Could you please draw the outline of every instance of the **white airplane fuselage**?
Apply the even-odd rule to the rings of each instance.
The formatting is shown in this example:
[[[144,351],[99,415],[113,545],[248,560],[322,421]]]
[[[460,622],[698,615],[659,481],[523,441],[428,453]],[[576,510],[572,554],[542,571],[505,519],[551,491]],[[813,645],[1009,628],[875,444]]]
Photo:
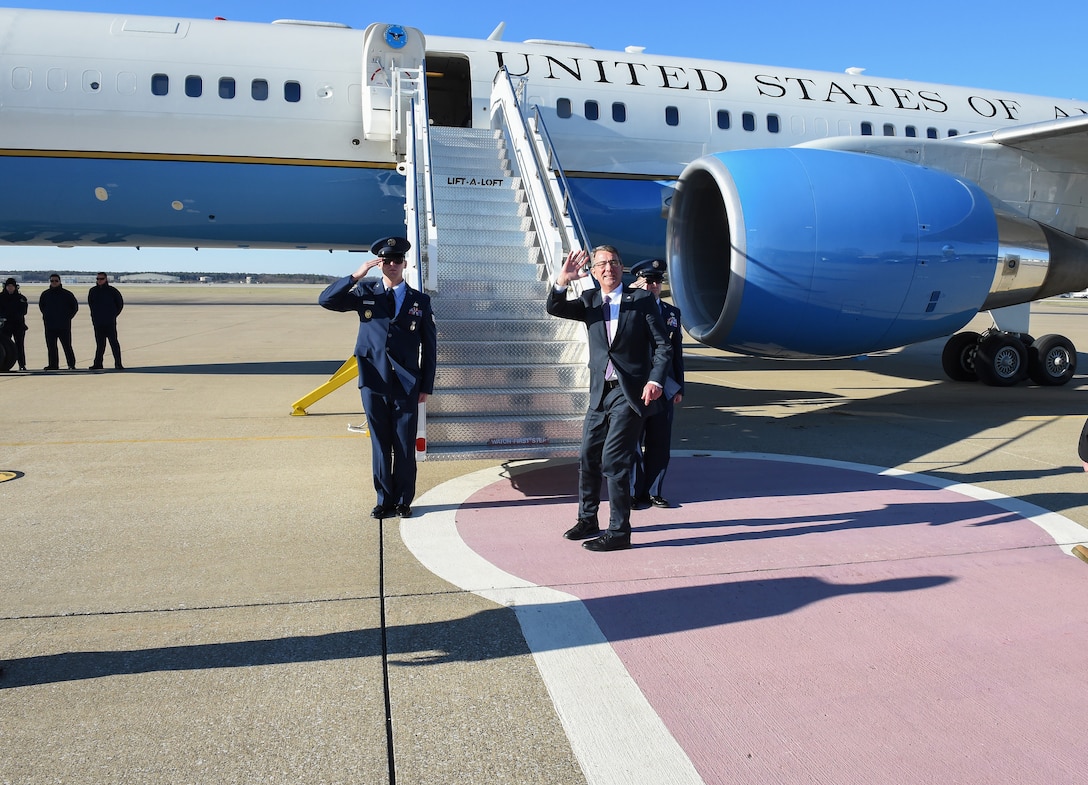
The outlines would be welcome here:
[[[360,95],[374,77],[362,56],[364,31],[334,27],[0,9],[0,178],[9,185],[0,191],[0,243],[358,249],[402,222],[403,184],[387,142],[363,139]],[[492,78],[500,67],[528,80],[526,102],[540,106],[593,242],[617,243],[629,255],[664,256],[666,208],[673,182],[689,161],[722,150],[790,146],[831,136],[860,134],[866,122],[874,133],[939,137],[1087,112],[1088,104],[979,90],[657,55],[601,51],[578,45],[427,37],[427,63],[434,76],[430,92],[446,87],[449,103],[435,123],[487,127]]]
[[[617,245],[625,258],[668,257],[673,292],[690,336],[709,345],[757,355],[796,357],[860,354],[951,334],[978,313],[1086,287],[1088,279],[1088,102],[880,78],[632,52],[601,51],[581,44],[445,38],[383,22],[361,30],[319,23],[251,23],[142,16],[0,9],[0,244],[360,249],[404,226],[405,181],[376,111],[394,67],[426,67],[429,120],[435,126],[489,128],[493,79],[502,68],[522,84],[522,104],[539,110],[591,243]],[[1072,344],[1044,342],[1046,357],[1031,359],[1040,384],[1064,384],[1076,365]],[[1016,383],[1023,370],[1000,377],[1008,347],[993,340],[978,343],[992,383]],[[966,338],[944,362],[949,375],[973,376],[974,345]],[[1019,365],[1027,367],[1028,344],[1015,348]]]

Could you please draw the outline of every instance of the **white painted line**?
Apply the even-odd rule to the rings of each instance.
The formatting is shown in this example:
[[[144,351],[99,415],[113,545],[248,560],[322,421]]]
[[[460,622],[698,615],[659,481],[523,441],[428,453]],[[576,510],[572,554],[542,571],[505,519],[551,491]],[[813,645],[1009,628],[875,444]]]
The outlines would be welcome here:
[[[417,499],[416,507],[438,510],[400,521],[403,541],[421,563],[439,577],[455,585],[513,609],[589,785],[629,785],[632,781],[660,785],[704,785],[700,775],[644,696],[581,601],[574,596],[545,587],[538,587],[501,570],[472,551],[458,536],[455,520],[458,507],[476,491],[505,478],[502,467],[493,467],[444,483]]]

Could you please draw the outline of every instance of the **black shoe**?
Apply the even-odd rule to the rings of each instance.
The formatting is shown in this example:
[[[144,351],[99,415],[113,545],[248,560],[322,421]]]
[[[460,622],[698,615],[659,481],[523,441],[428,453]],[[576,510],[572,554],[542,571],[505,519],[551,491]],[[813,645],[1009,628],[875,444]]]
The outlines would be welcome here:
[[[97,364],[88,367],[88,370],[104,370],[104,368],[101,364]]]
[[[382,505],[378,504],[372,510],[371,517],[375,519],[381,519],[393,517],[395,511],[395,507]]]
[[[596,552],[603,552],[630,549],[631,545],[630,535],[604,535],[582,543],[582,547],[588,550]]]
[[[651,505],[652,501],[650,496],[646,495],[639,496],[632,497],[632,509],[637,510],[648,509]]]
[[[46,366],[42,369],[45,371],[55,371],[59,370],[59,366]]]
[[[116,363],[114,367],[115,370],[125,370],[125,367],[120,363]]]
[[[600,531],[599,524],[595,521],[579,520],[575,526],[566,531],[563,535],[567,540],[580,540],[600,536]]]
[[[395,511],[396,515],[402,518],[412,518],[413,512],[410,506],[406,504],[397,504],[395,507]]]
[[[652,496],[648,498],[650,502],[653,506],[661,508],[667,508],[671,507],[671,506],[668,500],[661,496]]]
[[[76,366],[74,365],[69,365],[68,368],[68,370],[73,371],[77,370]]]

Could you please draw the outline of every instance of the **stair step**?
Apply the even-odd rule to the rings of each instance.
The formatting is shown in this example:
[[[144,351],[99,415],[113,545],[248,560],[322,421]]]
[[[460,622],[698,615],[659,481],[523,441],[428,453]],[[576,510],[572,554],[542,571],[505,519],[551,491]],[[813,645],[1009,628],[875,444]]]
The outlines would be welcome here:
[[[431,418],[428,413],[427,428],[427,439],[429,444],[453,447],[511,447],[515,441],[525,445],[558,443],[581,444],[584,415],[542,415],[522,417],[513,416],[488,420],[480,418],[456,417]]]
[[[565,364],[507,364],[499,366],[486,366],[450,363],[438,366],[436,376],[436,389],[481,388],[495,387],[500,388],[532,388],[587,389],[589,382],[589,371],[585,362]]]
[[[490,342],[531,341],[549,343],[560,341],[583,341],[586,334],[580,322],[551,317],[541,311],[532,320],[502,319],[483,320],[477,319],[452,319],[445,316],[436,319],[439,343],[448,342]]]
[[[584,414],[588,401],[588,390],[564,390],[537,388],[511,389],[445,389],[436,387],[435,395],[427,400],[427,418],[452,416],[490,420],[507,416],[523,415],[528,412],[545,412],[551,415],[561,415],[580,416]]]
[[[537,341],[508,341],[500,343],[487,343],[460,341],[445,341],[438,343],[437,352],[439,367],[445,362],[461,365],[501,365],[505,363],[528,364],[545,364],[551,361],[562,365],[586,361],[586,346],[584,342],[544,343]]]
[[[442,274],[440,269],[438,290],[432,297],[437,313],[440,302],[454,300],[468,300],[472,299],[487,300],[501,299],[514,300],[526,299],[539,300],[543,304],[548,295],[550,285],[546,281],[528,282],[517,282],[506,280],[486,280],[474,276],[454,277],[447,277]]]

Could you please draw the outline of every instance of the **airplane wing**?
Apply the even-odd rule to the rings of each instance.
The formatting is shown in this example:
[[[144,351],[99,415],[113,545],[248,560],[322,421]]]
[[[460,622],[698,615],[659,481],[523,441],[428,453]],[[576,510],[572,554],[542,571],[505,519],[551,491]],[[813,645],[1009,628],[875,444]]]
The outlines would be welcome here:
[[[1088,115],[1084,115],[1017,126],[964,138],[967,142],[991,141],[1008,148],[1012,148],[1032,157],[1041,156],[1050,161],[1065,161],[1069,172],[1088,172]]]

